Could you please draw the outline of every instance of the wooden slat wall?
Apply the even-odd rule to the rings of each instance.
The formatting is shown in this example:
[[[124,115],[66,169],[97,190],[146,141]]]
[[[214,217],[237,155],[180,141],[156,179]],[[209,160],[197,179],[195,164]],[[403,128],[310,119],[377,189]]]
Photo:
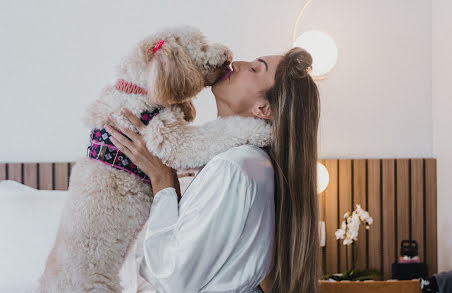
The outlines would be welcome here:
[[[46,190],[66,190],[68,187],[70,170],[74,163],[60,162],[55,163],[4,163],[0,164],[0,180],[14,180],[37,189]]]
[[[395,179],[394,160],[388,159],[382,159],[382,228],[382,244],[383,266],[384,279],[387,279],[391,277],[391,267],[392,263],[396,262],[396,248],[397,244],[395,240],[395,201]]]
[[[411,238],[417,241],[418,245],[420,259],[423,260],[425,259],[424,254],[424,220],[425,222],[423,211],[424,213],[424,200],[423,177],[423,159],[412,159],[411,162],[411,224]]]
[[[396,182],[397,203],[396,201],[397,211],[397,230],[396,239],[397,243],[401,243],[401,241],[406,239],[410,239],[411,235],[410,230],[410,191],[409,184],[410,180],[409,173],[410,168],[409,165],[410,163],[408,159],[401,159],[397,160],[396,167],[396,173],[397,175]],[[397,246],[397,253],[401,249]]]
[[[39,189],[48,190],[52,190],[54,189],[53,178],[54,178],[53,173],[53,163],[40,163],[38,167],[39,173]]]
[[[366,162],[363,158],[358,160],[353,160],[352,165],[353,186],[352,187],[353,202],[353,206],[360,205],[363,209],[367,210],[366,185]],[[357,255],[353,255],[353,260],[356,264],[356,269],[365,269],[367,266],[367,235],[365,227],[361,226],[359,232],[359,234],[363,236],[358,238],[357,244],[353,243],[353,247],[357,246]]]
[[[7,177],[7,173],[6,166],[7,168],[6,164],[0,164],[0,180],[5,180]]]
[[[341,272],[345,270],[346,261],[345,248],[335,237],[334,232],[340,227],[345,211],[352,211],[357,204],[369,211],[374,221],[369,230],[360,229],[357,245],[358,249],[357,255],[351,255],[352,249],[348,249],[349,266],[354,260],[358,269],[371,268],[382,270],[385,280],[391,276],[391,264],[398,259],[401,240],[412,239],[418,242],[421,261],[426,262],[429,269],[429,274],[437,273],[437,191],[436,158],[408,158],[404,159],[325,159],[319,160],[328,170],[330,179],[328,187],[319,197],[319,219],[325,221],[326,239],[326,246],[322,248],[321,263],[324,274]],[[0,163],[0,180],[11,179],[39,189],[50,190],[66,190],[68,187],[71,169],[75,162],[56,163]]]
[[[318,197],[319,217],[319,221],[325,221],[325,193],[321,193]],[[325,255],[326,251],[324,246],[323,248],[322,246],[320,254],[321,259],[320,259],[322,271],[322,274],[324,274],[326,265],[325,260]],[[323,160],[319,160],[321,163],[325,165],[325,161]]]
[[[322,250],[322,264],[323,272],[327,274],[345,271],[346,263],[346,253],[344,245],[336,239],[334,233],[340,226],[343,220],[343,216],[346,211],[352,211],[359,204],[370,213],[374,221],[368,231],[361,226],[357,242],[353,244],[358,246],[357,255],[351,255],[352,249],[348,248],[348,262],[355,261],[358,269],[370,268],[382,271],[385,279],[391,278],[391,265],[398,260],[401,241],[407,239],[417,240],[420,259],[428,265],[430,275],[437,272],[437,243],[436,194],[437,190],[436,175],[436,158],[407,158],[405,159],[323,159],[319,161],[325,165],[329,172],[330,180],[328,187],[319,197],[319,202],[323,205],[320,219],[325,221],[326,233],[326,246]]]
[[[338,272],[339,268],[339,244],[335,237],[334,232],[337,228],[339,223],[338,202],[338,160],[323,160],[324,164],[328,171],[329,175],[329,184],[323,193],[324,195],[325,222],[326,240],[326,246],[324,250],[325,264],[325,273]]]
[[[424,161],[425,203],[425,224],[424,228],[428,228],[425,234],[425,260],[429,267],[432,274],[437,272],[436,268],[438,267],[437,252],[436,248],[437,246],[437,177],[436,160],[432,159],[429,159]]]
[[[352,176],[351,167],[351,160],[339,160],[338,184],[339,196],[339,225],[343,219],[342,217],[346,211],[350,211],[352,207],[352,184],[351,180]],[[346,246],[340,244],[339,253],[339,267],[340,271],[346,271],[347,262],[350,268],[352,258],[351,257],[351,251],[349,248],[347,253],[346,250]]]
[[[368,237],[368,268],[371,268],[381,270],[382,266],[381,239],[382,241],[381,228],[382,219],[381,214],[381,160],[375,159],[367,160],[367,174],[368,186],[367,193],[368,211],[373,219],[373,223],[371,229],[367,231]]]

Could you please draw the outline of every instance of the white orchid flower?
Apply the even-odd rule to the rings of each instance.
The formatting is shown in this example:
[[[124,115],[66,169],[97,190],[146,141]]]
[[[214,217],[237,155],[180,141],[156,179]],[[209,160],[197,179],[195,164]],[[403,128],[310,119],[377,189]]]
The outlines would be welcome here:
[[[373,222],[373,220],[370,216],[368,212],[361,208],[361,204],[357,204],[355,210],[351,214],[348,210],[344,215],[344,219],[345,219],[342,223],[340,228],[335,232],[336,240],[344,239],[343,244],[346,245],[352,244],[353,242],[358,240],[359,229],[360,223],[364,224],[367,230]]]

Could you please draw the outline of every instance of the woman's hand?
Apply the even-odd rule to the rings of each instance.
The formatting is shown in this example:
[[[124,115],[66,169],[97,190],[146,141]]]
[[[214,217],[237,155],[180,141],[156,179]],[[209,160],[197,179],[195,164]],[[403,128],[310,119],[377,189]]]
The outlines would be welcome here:
[[[146,125],[137,117],[127,109],[125,107],[121,112],[140,133],[136,133],[128,129],[124,129],[117,125],[114,120],[110,115],[109,120],[111,125],[103,125],[107,131],[111,135],[110,139],[115,146],[122,152],[129,157],[130,160],[150,178],[154,194],[167,187],[174,187],[176,190],[178,195],[178,199],[180,199],[180,189],[176,171],[170,167],[166,166],[157,156],[155,156],[148,150],[141,134]],[[118,130],[122,131],[127,137],[121,134]]]

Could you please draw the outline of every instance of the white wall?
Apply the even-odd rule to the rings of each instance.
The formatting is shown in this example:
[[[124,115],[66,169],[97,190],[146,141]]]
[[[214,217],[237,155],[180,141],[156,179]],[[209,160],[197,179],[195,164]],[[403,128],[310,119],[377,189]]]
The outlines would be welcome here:
[[[0,13],[0,83],[2,91],[0,114],[3,135],[0,141],[0,161],[72,161],[83,155],[87,145],[89,129],[84,129],[79,120],[86,105],[94,99],[105,84],[112,81],[114,67],[122,56],[141,38],[162,26],[174,24],[189,24],[198,26],[210,40],[227,44],[235,53],[237,59],[250,60],[263,55],[283,53],[290,45],[292,26],[303,1],[296,0],[274,1],[267,0],[191,1],[96,1],[17,0],[3,1]],[[451,140],[444,142],[447,120],[445,111],[445,89],[434,88],[437,118],[433,128],[432,107],[432,12],[431,1],[421,0],[314,0],[307,9],[300,25],[300,30],[317,29],[325,31],[335,39],[339,51],[338,64],[319,85],[322,95],[321,99],[320,158],[433,157],[433,142],[438,155],[447,156],[445,149]],[[195,102],[198,111],[197,124],[216,118],[216,106],[210,90],[205,90]],[[451,243],[440,243],[440,264],[452,270],[451,257],[443,260]],[[448,69],[441,64],[446,55],[445,50],[436,62],[444,68],[433,75],[445,80]],[[440,180],[438,190],[439,203],[446,203],[446,187]],[[445,162],[439,160],[439,179],[445,181]],[[441,14],[445,22],[446,8],[433,11],[434,18]],[[451,223],[444,209],[439,208],[439,219],[447,219]]]
[[[336,42],[339,53],[337,64],[320,85],[322,96],[322,118],[320,142],[322,156],[334,158],[407,157],[432,157],[431,77],[431,1],[420,0],[376,1],[369,0],[313,1],[307,9],[301,25],[306,29],[320,29],[330,34]]]
[[[452,115],[452,93],[451,89],[452,73],[452,24],[450,13],[452,10],[452,2],[449,0],[433,0],[432,18],[433,64],[432,70],[433,92],[433,148],[436,159],[437,157],[438,195],[438,226],[439,270],[452,270],[452,215],[451,211],[452,203],[452,178],[451,174],[452,158]]]
[[[81,127],[80,118],[87,104],[96,98],[102,87],[113,78],[114,67],[125,54],[142,38],[161,27],[176,24],[189,24],[198,26],[210,40],[228,45],[236,54],[236,59],[253,59],[260,55],[280,53],[289,45],[289,32],[297,13],[298,1],[286,1],[285,5],[272,1],[202,1],[198,0],[182,1],[99,1],[15,0],[2,2],[0,13],[1,44],[0,49],[0,80],[2,91],[2,104],[0,112],[4,138],[0,139],[0,161],[71,161],[84,154],[89,137],[89,130]],[[196,101],[199,116],[196,123],[216,118],[216,105],[210,90],[206,90]]]
[[[114,67],[122,56],[141,38],[161,26],[182,23],[196,25],[213,41],[223,42],[235,52],[237,59],[253,59],[261,55],[278,54],[290,47],[291,29],[303,1],[283,1],[234,0],[226,1],[133,1],[63,1],[49,0],[35,1],[17,0],[3,2],[0,12],[1,41],[0,52],[0,80],[3,92],[0,113],[4,137],[0,142],[0,161],[60,161],[75,160],[78,155],[82,155],[88,142],[89,130],[82,128],[79,119],[86,105],[96,97],[102,87],[112,80]],[[432,155],[431,81],[431,27],[430,2],[423,0],[384,1],[362,0],[315,0],[309,6],[301,23],[301,31],[312,28],[324,30],[335,39],[339,50],[338,64],[320,85],[322,93],[322,119],[320,145],[320,155],[325,157],[423,157]],[[206,90],[196,101],[199,114],[197,123],[216,118],[216,107],[210,90]]]

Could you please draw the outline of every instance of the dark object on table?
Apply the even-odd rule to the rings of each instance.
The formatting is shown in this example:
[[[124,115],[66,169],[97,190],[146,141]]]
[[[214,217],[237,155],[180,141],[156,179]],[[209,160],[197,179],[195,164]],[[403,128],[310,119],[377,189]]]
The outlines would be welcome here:
[[[416,241],[412,240],[403,240],[401,243],[401,248],[400,252],[399,263],[416,263],[420,262],[420,260],[418,254],[418,246]]]
[[[392,279],[403,280],[409,280],[419,278],[427,278],[428,274],[428,270],[426,264],[424,263],[395,263],[393,264],[392,265]]]
[[[417,242],[413,240],[403,240],[401,243],[401,254],[399,258],[399,263],[392,264],[392,279],[405,280],[420,278],[427,278],[428,274],[428,270],[426,264],[420,262],[418,255],[418,249]]]
[[[436,278],[434,277],[436,276],[431,276],[431,277],[424,279],[425,278],[420,278],[421,284],[421,288],[422,292],[431,292],[435,293],[439,292],[439,290]]]

